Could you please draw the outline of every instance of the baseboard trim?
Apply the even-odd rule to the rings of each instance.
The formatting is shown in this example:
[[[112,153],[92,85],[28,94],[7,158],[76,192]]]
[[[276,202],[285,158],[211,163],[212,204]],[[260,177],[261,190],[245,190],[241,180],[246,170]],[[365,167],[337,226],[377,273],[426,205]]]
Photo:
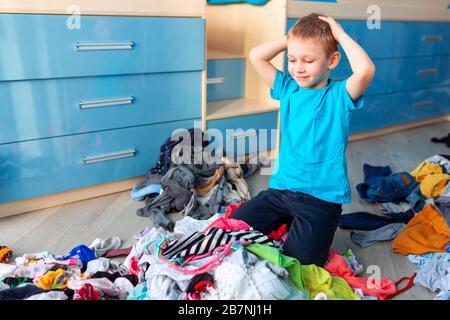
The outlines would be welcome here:
[[[138,177],[102,184],[61,192],[54,193],[47,195],[36,197],[10,202],[0,204],[0,218],[34,211],[48,208],[62,205],[88,199],[115,193],[132,189],[135,184],[143,178],[142,176]]]
[[[361,133],[353,134],[349,136],[349,142],[373,138],[402,131],[411,129],[423,126],[434,124],[442,122],[450,121],[450,113],[449,115],[432,118],[425,120],[413,122],[406,124],[399,125],[381,129]]]

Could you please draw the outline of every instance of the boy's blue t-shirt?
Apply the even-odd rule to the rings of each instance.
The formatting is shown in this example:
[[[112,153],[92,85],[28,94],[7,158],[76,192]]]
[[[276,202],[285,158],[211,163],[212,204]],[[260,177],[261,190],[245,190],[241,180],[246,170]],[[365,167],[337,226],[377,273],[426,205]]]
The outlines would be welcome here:
[[[272,98],[280,101],[281,144],[279,152],[269,184],[269,188],[305,193],[326,201],[337,203],[351,203],[351,191],[347,176],[347,168],[345,155],[348,139],[349,126],[352,110],[363,108],[364,100],[362,96],[354,102],[346,90],[346,80],[337,82],[330,79],[326,86],[318,89],[304,89],[299,86],[289,73],[283,73],[277,70],[273,88],[270,92]]]

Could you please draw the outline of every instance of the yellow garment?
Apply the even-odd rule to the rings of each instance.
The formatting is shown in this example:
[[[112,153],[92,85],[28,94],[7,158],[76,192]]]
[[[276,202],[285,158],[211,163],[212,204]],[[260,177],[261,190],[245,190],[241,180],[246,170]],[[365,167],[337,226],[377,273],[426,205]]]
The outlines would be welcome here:
[[[450,175],[441,173],[439,174],[432,174],[428,175],[424,178],[420,184],[420,190],[423,195],[429,198],[433,198],[442,195],[445,191],[446,185],[450,179]]]
[[[55,271],[50,271],[45,274],[39,278],[38,282],[36,285],[37,287],[48,290],[53,289],[63,289],[67,288],[67,282],[69,275],[64,269],[59,268]]]
[[[310,295],[310,299],[313,299],[319,292],[323,292],[328,297],[334,300],[360,300],[360,298],[354,293],[352,289],[344,279],[340,277],[336,276],[332,277],[328,271],[318,266],[314,265],[301,265],[306,287],[309,291]]]
[[[437,164],[433,164],[425,162],[421,162],[411,173],[411,175],[415,178],[417,182],[421,182],[427,176],[433,174],[439,174],[443,172],[442,168],[441,166]]]

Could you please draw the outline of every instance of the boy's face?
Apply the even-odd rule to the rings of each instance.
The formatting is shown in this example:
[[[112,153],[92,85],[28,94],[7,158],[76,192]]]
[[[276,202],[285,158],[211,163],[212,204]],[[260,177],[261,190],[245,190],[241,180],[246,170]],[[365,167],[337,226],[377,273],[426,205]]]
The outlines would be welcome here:
[[[338,52],[334,53],[330,56],[328,56],[323,47],[316,39],[297,39],[289,39],[287,44],[288,58],[288,70],[293,79],[297,82],[300,87],[310,89],[314,89],[326,86],[328,82],[329,71],[335,67],[339,60],[340,56]]]

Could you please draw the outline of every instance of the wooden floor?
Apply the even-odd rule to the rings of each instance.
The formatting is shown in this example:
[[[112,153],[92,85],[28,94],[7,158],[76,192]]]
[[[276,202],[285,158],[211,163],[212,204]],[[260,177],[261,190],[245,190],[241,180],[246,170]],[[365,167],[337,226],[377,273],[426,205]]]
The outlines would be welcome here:
[[[143,206],[143,202],[133,201],[128,191],[66,205],[0,219],[0,245],[7,245],[14,250],[15,255],[49,250],[55,254],[66,254],[74,247],[81,244],[90,244],[95,237],[105,238],[111,236],[118,236],[123,240],[123,247],[131,246],[134,242],[133,235],[152,223],[148,219],[136,216],[136,210]],[[352,187],[352,203],[344,207],[344,213],[363,211],[377,213],[374,206],[364,203],[354,190],[354,186],[363,180],[362,164],[367,163],[373,165],[389,165],[393,172],[410,171],[424,159],[435,154],[450,154],[450,149],[443,144],[430,143],[431,137],[441,137],[450,132],[450,121],[434,125],[418,128],[376,138],[352,142],[348,145],[347,156],[349,177]],[[349,248],[360,258],[366,268],[370,265],[378,265],[382,276],[386,276],[396,281],[402,277],[412,275],[416,268],[405,256],[393,253],[391,249],[391,241],[381,243],[365,249],[360,248],[350,240],[348,231],[338,230],[332,247],[341,253]],[[415,286],[407,292],[401,295],[398,299],[431,299],[436,295],[423,287]],[[256,174],[248,179],[251,195],[267,188],[268,177]],[[180,217],[176,214],[172,214],[174,220]]]

